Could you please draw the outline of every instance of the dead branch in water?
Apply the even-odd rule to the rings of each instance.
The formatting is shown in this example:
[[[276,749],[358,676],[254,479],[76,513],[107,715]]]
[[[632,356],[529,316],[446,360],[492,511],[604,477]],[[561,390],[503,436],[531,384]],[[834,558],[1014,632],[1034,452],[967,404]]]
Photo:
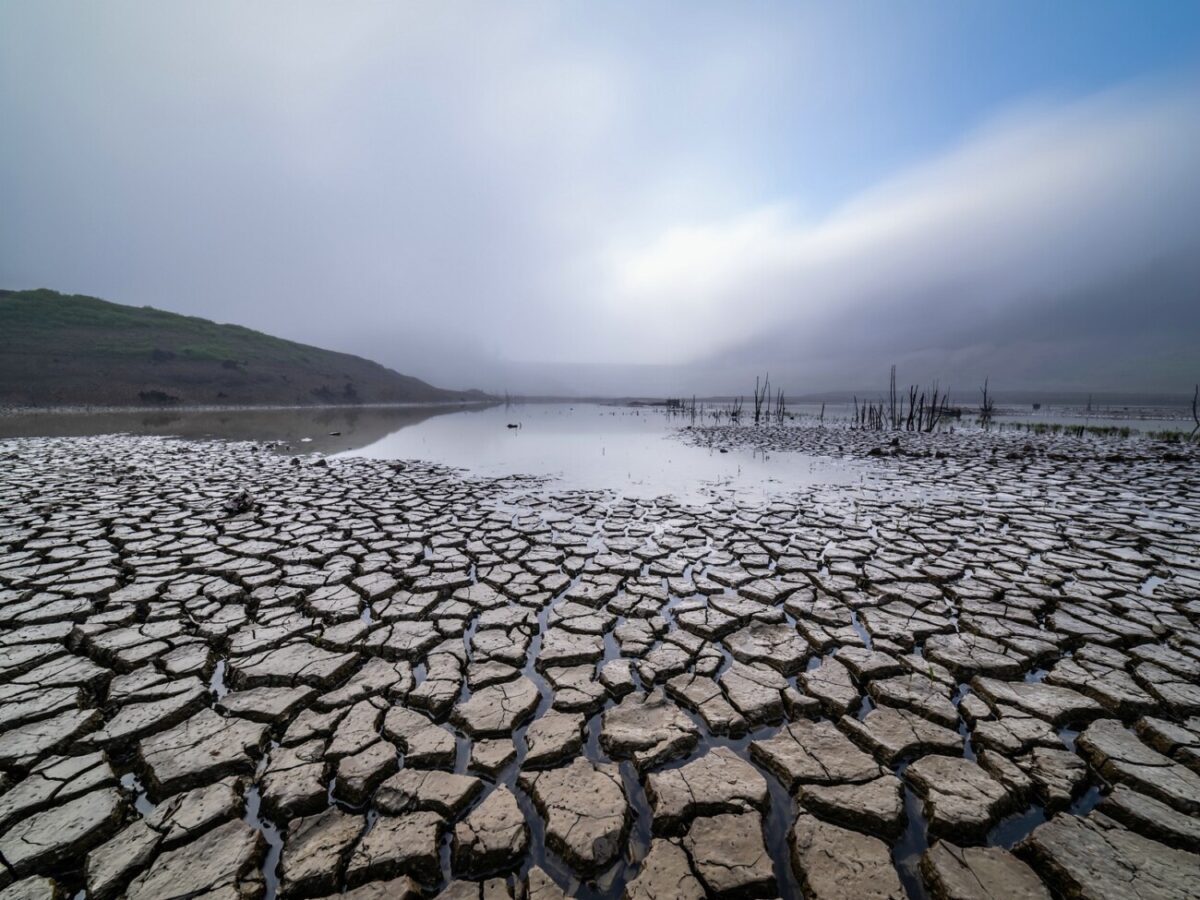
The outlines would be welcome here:
[[[885,406],[882,398],[877,406],[866,401],[860,406],[854,394],[854,406],[853,427],[860,430],[868,430],[879,431],[885,428]]]
[[[889,399],[889,416],[890,426],[892,430],[898,429],[897,406],[896,371],[896,365],[892,364],[890,372]]]
[[[985,425],[989,423],[994,413],[994,409],[995,405],[994,400],[989,394],[989,379],[985,377],[985,382],[981,390],[982,396],[982,402],[979,411],[981,422]]]
[[[760,383],[760,378],[756,375],[756,383],[754,391],[754,424],[758,425],[762,417],[765,403],[768,418],[770,414],[770,391],[769,372],[765,379],[765,383]]]
[[[939,402],[939,388],[936,380],[932,388],[928,418],[926,423],[925,432],[932,432],[940,421],[946,416],[949,402],[949,390],[942,394]]]
[[[1200,430],[1200,384],[1197,384],[1194,393],[1192,405],[1192,410],[1195,426],[1192,431],[1190,436],[1194,437]]]

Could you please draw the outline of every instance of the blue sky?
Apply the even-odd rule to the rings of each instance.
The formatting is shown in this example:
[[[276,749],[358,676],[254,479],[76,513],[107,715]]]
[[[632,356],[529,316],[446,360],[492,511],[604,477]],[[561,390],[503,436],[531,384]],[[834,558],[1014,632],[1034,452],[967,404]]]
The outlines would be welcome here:
[[[822,171],[834,173],[830,180],[808,179],[794,186],[817,204],[830,203],[954,143],[992,116],[1014,105],[1047,103],[1086,95],[1138,79],[1194,74],[1200,61],[1200,4],[1173,0],[1147,3],[1057,2],[962,2],[876,4],[871,14],[842,22],[836,30],[851,37],[841,46],[853,66],[874,71],[849,98],[832,85],[833,102],[781,116],[774,169],[783,180],[794,170],[787,149],[793,140],[812,141],[813,153],[806,161]],[[834,6],[865,8],[860,4],[830,4]]]
[[[1142,79],[1177,78],[1200,73],[1200,3],[1180,2],[940,2],[868,3],[764,3],[738,6],[727,3],[622,4],[574,5],[567,29],[572,41],[623,50],[646,66],[645,81],[662,101],[652,105],[655,121],[639,124],[667,132],[696,114],[696,103],[720,111],[708,138],[719,147],[728,131],[730,163],[745,165],[749,152],[760,201],[791,192],[819,211],[898,170],[950,146],[991,117],[1014,106],[1065,101]],[[697,70],[713,60],[715,54],[740,59],[747,89],[736,96],[696,97],[690,86]]]
[[[450,386],[621,393],[735,390],[757,367],[770,366],[792,394],[874,383],[869,368],[899,361],[916,377],[1062,389],[1171,388],[1194,380],[1200,303],[1192,302],[1200,247],[1200,3],[347,3],[4,3],[0,8],[0,285],[43,286],[202,315],[360,354]]]

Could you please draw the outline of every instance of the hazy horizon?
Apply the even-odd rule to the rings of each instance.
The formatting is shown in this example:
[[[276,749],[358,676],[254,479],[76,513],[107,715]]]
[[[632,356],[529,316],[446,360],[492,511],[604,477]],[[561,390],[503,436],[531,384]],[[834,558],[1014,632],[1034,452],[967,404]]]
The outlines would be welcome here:
[[[893,362],[903,382],[948,383],[968,403],[985,376],[1001,396],[1033,392],[1189,395],[1200,371],[1200,6],[1098,3],[865,6],[673,4],[579,6],[449,3],[436,6],[123,3],[5,4],[0,22],[0,287],[44,287],[213,319],[364,357],[441,386],[527,394],[634,396],[744,394],[762,371],[793,397],[882,386]]]

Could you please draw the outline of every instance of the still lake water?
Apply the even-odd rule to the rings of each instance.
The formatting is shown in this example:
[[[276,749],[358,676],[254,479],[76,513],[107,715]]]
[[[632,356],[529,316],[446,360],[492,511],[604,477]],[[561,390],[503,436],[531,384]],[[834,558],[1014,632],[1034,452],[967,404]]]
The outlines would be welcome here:
[[[806,484],[858,484],[870,470],[864,465],[792,453],[772,454],[734,449],[724,452],[688,446],[670,435],[686,421],[668,418],[661,409],[580,403],[437,407],[261,409],[141,412],[47,413],[0,416],[0,438],[18,436],[62,436],[122,433],[282,443],[281,452],[432,461],[490,477],[520,474],[552,477],[549,489],[609,489],[630,497],[672,496],[687,502],[703,502],[716,492],[735,491],[743,498],[762,499]]]
[[[583,403],[545,404],[207,410],[115,411],[0,415],[0,436],[56,436],[124,433],[276,443],[281,452],[432,461],[491,477],[517,474],[550,476],[549,488],[609,489],[630,497],[673,496],[690,503],[710,499],[716,493],[735,492],[744,499],[763,499],[801,486],[857,484],[871,479],[872,467],[866,462],[842,461],[796,453],[765,454],[749,449],[714,450],[689,446],[670,434],[690,421],[687,417],[669,418],[662,408]],[[1085,415],[1078,409],[1051,407],[1035,412],[1025,409],[1002,409],[996,421],[1007,424],[1038,422],[1131,426],[1140,431],[1190,425],[1160,409],[1145,408]],[[816,422],[821,404],[799,404],[789,407],[799,422]],[[828,404],[825,421],[847,420],[852,412],[847,404]]]
[[[794,453],[772,454],[737,449],[719,450],[688,446],[671,435],[688,420],[668,417],[661,409],[586,404],[531,404],[509,407],[499,406],[434,417],[394,432],[373,443],[341,454],[391,459],[421,459],[437,461],[483,475],[533,474],[553,476],[555,488],[606,488],[631,497],[673,496],[693,502],[722,489],[736,490],[743,497],[763,498],[805,484],[852,484],[865,477],[866,466]]]

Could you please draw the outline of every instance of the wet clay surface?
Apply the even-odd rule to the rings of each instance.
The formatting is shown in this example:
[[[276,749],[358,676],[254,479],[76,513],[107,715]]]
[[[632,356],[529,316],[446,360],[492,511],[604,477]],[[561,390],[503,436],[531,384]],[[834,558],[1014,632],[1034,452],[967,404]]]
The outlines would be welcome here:
[[[717,493],[707,503],[622,499],[602,491],[559,490],[532,477],[481,479],[426,463],[282,456],[252,445],[125,437],[9,439],[0,449],[0,897],[559,897],[1195,897],[1200,889],[1200,481],[1195,450],[1152,443],[960,432],[892,438],[840,428],[689,429],[683,441],[854,458],[873,467],[863,485],[811,485],[756,503]]]

